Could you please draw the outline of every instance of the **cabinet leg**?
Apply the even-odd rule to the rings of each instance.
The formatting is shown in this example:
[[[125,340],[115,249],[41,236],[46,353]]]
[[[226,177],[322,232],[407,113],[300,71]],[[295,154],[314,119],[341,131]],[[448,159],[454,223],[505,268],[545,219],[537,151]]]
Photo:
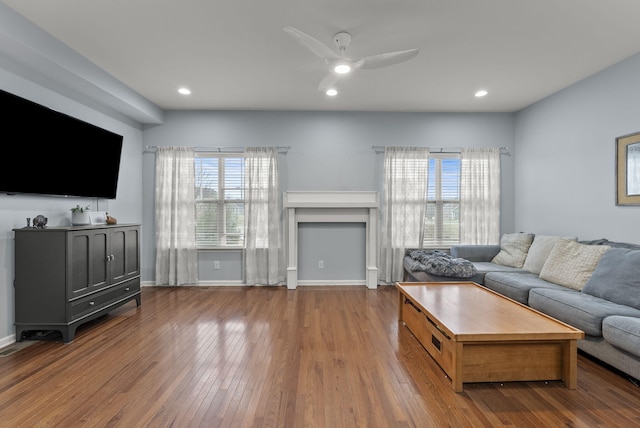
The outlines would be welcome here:
[[[67,327],[69,328],[64,328],[60,330],[62,337],[64,343],[68,343],[72,341],[75,337],[75,335],[76,327]]]

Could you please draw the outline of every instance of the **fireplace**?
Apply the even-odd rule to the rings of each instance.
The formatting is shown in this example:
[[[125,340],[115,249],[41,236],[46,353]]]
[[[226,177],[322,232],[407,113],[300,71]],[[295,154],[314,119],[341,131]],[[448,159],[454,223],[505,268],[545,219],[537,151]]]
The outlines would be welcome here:
[[[378,269],[377,265],[378,255],[378,241],[377,233],[379,201],[378,193],[369,191],[290,191],[284,193],[283,201],[286,212],[286,226],[287,236],[286,243],[287,265],[287,289],[296,289],[298,282],[298,224],[302,222],[313,222],[322,223],[337,222],[344,223],[351,222],[364,223],[366,228],[365,235],[366,254],[365,259],[365,282],[368,289],[376,289],[378,281]]]

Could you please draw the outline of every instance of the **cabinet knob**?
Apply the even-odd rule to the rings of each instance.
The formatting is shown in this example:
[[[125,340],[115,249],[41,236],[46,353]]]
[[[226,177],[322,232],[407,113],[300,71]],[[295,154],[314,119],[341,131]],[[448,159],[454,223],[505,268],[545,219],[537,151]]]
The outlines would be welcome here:
[[[90,306],[94,306],[95,304],[95,302],[94,301],[90,301],[89,304]]]
[[[127,287],[126,286],[125,291],[130,291],[130,289],[131,288]]]

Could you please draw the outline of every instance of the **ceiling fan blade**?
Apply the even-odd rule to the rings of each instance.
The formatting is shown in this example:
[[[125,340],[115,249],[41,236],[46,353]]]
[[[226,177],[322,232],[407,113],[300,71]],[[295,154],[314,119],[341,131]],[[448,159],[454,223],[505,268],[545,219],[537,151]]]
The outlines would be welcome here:
[[[316,39],[292,27],[285,27],[284,30],[286,32],[296,39],[300,43],[306,47],[310,50],[317,56],[323,59],[330,58],[334,58],[339,57],[334,51],[324,44]]]
[[[396,64],[413,58],[418,55],[419,49],[411,49],[407,50],[385,53],[362,58],[363,64],[358,68],[365,69],[374,69]]]
[[[325,77],[320,83],[318,87],[318,90],[322,92],[326,92],[326,91],[334,86],[343,76],[335,73],[331,73]]]

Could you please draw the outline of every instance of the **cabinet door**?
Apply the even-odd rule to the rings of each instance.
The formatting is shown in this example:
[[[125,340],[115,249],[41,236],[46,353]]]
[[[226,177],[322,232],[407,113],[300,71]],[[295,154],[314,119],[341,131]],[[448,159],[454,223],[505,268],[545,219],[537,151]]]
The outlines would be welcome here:
[[[121,282],[139,275],[140,271],[139,260],[139,231],[137,227],[132,227],[128,228],[111,229],[110,238],[110,277],[112,283]]]
[[[68,289],[70,299],[81,296],[99,289],[108,285],[107,271],[108,265],[108,233],[104,230],[82,230],[69,233],[68,252],[69,252],[68,263],[69,280]]]

